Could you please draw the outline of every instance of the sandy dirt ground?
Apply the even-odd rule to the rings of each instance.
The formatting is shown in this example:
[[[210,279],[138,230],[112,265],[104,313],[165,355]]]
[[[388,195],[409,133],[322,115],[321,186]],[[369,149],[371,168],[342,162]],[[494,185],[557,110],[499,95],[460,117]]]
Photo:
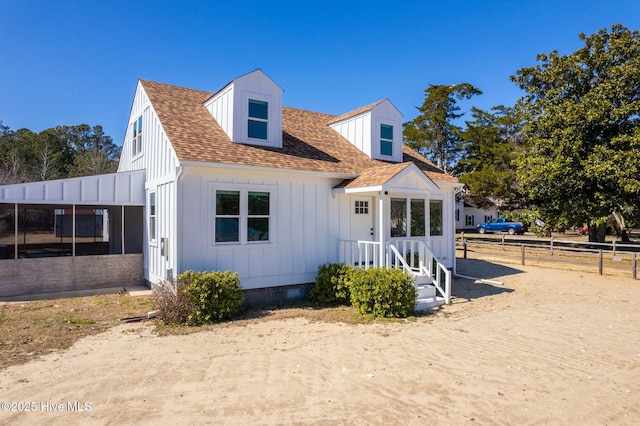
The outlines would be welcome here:
[[[303,318],[270,320],[266,318],[228,324],[195,334],[157,337],[152,324],[126,324],[81,341],[71,348],[0,372],[0,401],[17,403],[12,406],[2,405],[0,424],[284,424],[581,424],[640,425],[640,280],[528,266],[501,266],[478,260],[459,261],[459,273],[502,281],[505,285],[487,284],[460,279],[454,280],[454,302],[433,315],[418,318],[416,322],[359,324],[311,322]],[[27,403],[32,412],[6,411],[25,408]]]

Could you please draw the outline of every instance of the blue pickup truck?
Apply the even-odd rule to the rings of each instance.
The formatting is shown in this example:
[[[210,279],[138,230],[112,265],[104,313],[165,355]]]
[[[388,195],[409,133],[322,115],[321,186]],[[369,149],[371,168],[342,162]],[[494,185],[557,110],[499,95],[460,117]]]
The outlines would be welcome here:
[[[487,223],[482,223],[477,225],[478,233],[483,234],[489,232],[506,232],[511,235],[517,234],[520,235],[524,234],[525,230],[525,226],[519,222],[512,222],[508,221],[504,218],[493,219]]]

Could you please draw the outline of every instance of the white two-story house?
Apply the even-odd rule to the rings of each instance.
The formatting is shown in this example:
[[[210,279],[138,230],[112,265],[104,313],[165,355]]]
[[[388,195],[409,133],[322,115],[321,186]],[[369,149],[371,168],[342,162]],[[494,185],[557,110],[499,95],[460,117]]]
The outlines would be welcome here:
[[[142,193],[142,276],[151,286],[172,279],[185,270],[228,270],[237,272],[249,302],[303,296],[315,278],[319,266],[328,262],[347,262],[363,267],[383,265],[404,267],[430,284],[435,278],[444,290],[444,277],[455,261],[455,195],[461,184],[402,143],[402,115],[387,98],[340,116],[331,115],[283,106],[283,89],[259,69],[237,78],[214,92],[189,89],[140,79],[135,93],[117,175],[144,173],[142,187],[133,189]],[[17,197],[18,190],[0,187],[0,206],[35,202]],[[19,262],[19,248],[16,242],[15,260]]]

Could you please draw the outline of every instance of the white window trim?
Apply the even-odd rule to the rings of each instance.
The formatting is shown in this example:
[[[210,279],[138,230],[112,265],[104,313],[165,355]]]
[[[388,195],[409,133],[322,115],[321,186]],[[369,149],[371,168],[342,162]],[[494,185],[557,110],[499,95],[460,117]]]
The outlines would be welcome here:
[[[158,238],[157,239],[158,217],[158,201],[157,192],[158,191],[154,190],[149,192],[149,210],[148,214],[149,222],[149,243],[154,246],[157,246]],[[154,199],[154,213],[152,216],[151,204],[152,194]]]
[[[380,157],[390,158],[394,158],[395,148],[395,127],[393,124],[389,124],[385,122],[380,122],[378,126],[378,149]],[[392,128],[392,135],[393,139],[387,139],[382,137],[382,125],[388,126]],[[390,155],[382,153],[382,142],[390,142],[392,147]]]
[[[231,247],[261,245],[274,245],[276,224],[275,215],[276,198],[275,193],[275,185],[254,185],[248,184],[236,185],[232,184],[230,185],[210,185],[209,193],[211,198],[210,216],[210,228],[211,226],[210,238],[211,246],[220,247]],[[234,191],[240,193],[239,236],[239,241],[231,242],[216,242],[216,191]],[[269,240],[265,241],[248,241],[248,221],[249,217],[248,210],[248,192],[262,192],[269,193]],[[268,217],[265,215],[252,215],[253,218]]]
[[[270,102],[266,101],[262,99],[257,99],[250,96],[247,100],[247,138],[252,141],[258,141],[262,143],[268,143],[269,139],[270,129],[269,116],[270,116],[269,112],[269,108]],[[257,122],[266,123],[267,127],[266,135],[266,139],[250,137],[248,133],[248,121],[253,121]],[[256,117],[251,117],[249,114],[249,101],[262,102],[267,104],[267,119],[264,119]]]
[[[136,159],[142,156],[143,150],[143,135],[144,131],[138,131],[137,128],[138,123],[141,123],[143,130],[146,126],[145,123],[145,119],[143,118],[143,114],[140,114],[133,122],[131,126],[132,136],[132,159]],[[137,134],[133,135],[137,132]]]
[[[443,199],[434,198],[428,200],[427,207],[427,220],[428,238],[444,238],[446,233],[445,212],[445,203]],[[441,218],[442,233],[439,235],[435,235],[431,234],[431,202],[435,201],[441,203]]]
[[[264,94],[261,94],[248,91],[242,91],[239,96],[241,104],[240,113],[241,115],[240,120],[233,120],[241,126],[236,128],[239,132],[240,137],[238,142],[261,146],[275,147],[279,146],[277,131],[278,122],[277,117],[283,113],[277,109],[281,105],[276,97]],[[268,103],[267,124],[267,139],[249,138],[248,133],[249,109],[249,100],[254,100]]]
[[[390,236],[391,230],[391,215],[391,199],[405,199],[406,219],[406,236],[392,237],[390,238],[405,239],[423,239],[428,237],[429,221],[429,199],[425,197],[417,197],[409,195],[394,195],[389,198],[389,203],[388,207],[389,215],[389,224],[388,231]],[[425,211],[424,210],[425,224],[424,222],[425,235],[413,235],[412,225],[411,200],[420,200],[424,201],[424,205]]]

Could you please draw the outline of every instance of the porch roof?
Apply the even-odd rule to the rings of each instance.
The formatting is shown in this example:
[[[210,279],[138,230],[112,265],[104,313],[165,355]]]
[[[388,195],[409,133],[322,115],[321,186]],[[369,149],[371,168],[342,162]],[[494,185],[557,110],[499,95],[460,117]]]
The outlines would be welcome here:
[[[348,179],[335,186],[334,189],[351,189],[358,188],[382,186],[399,173],[412,164],[411,162],[405,162],[369,168],[362,173],[355,179]]]
[[[361,173],[357,178],[343,181],[332,189],[337,193],[357,193],[377,191],[388,191],[415,192],[436,191],[439,189],[438,185],[420,168],[414,162],[403,162],[405,163],[389,164],[382,166],[370,168]]]
[[[80,177],[57,180],[34,182],[0,186],[0,204],[29,204],[52,205],[96,205],[107,206],[112,205],[145,206],[145,170]]]

